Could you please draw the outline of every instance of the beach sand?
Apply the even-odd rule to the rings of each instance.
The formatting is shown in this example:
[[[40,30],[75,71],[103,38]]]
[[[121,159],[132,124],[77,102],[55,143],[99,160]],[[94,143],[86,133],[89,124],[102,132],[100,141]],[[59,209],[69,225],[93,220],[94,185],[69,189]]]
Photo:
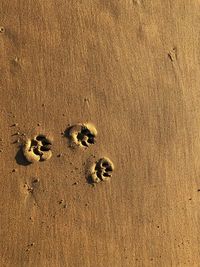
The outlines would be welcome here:
[[[200,1],[144,0],[64,0],[60,1],[50,0],[25,1],[21,0],[1,0],[0,5],[0,188],[0,267],[98,267],[199,266],[200,258],[200,234],[199,230],[200,192],[200,47],[199,45]],[[24,144],[40,135],[48,136],[52,142],[43,147],[42,143],[33,141],[29,144],[38,156],[29,163],[23,155]],[[104,158],[112,161],[107,165],[99,160]],[[94,128],[88,129],[79,126],[89,124]],[[51,151],[51,156],[46,155],[47,151]],[[75,126],[74,133],[69,132]]]

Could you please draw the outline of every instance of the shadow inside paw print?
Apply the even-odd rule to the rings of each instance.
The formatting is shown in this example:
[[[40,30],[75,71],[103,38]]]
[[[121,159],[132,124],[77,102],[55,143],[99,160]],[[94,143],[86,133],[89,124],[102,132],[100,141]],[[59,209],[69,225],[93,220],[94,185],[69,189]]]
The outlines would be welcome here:
[[[70,127],[65,131],[65,136],[69,139],[71,147],[72,146],[77,146],[84,147],[86,148],[93,144],[95,144],[97,133],[97,131],[93,124],[88,123],[84,123],[86,124],[77,124]]]
[[[90,170],[90,172],[88,178],[88,182],[91,183],[99,183],[100,181],[104,181],[109,180],[109,179],[112,175],[113,169],[114,171],[114,165],[111,160],[105,157],[100,159],[95,163],[93,164]]]
[[[28,139],[25,143],[23,147],[23,153],[27,161],[31,163],[35,161],[44,161],[50,159],[52,155],[51,146],[52,146],[52,142],[44,135],[41,134],[36,136],[32,139]]]

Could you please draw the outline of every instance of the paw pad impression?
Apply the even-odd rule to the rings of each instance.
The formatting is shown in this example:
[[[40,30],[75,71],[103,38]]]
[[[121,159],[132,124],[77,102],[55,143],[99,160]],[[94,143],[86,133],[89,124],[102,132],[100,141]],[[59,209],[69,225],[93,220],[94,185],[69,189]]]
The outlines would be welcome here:
[[[52,143],[49,138],[48,139],[45,135],[39,134],[32,139],[28,139],[25,143],[23,147],[23,151],[24,155],[29,162],[40,161],[44,161],[50,159],[52,155],[52,153],[51,149]]]
[[[85,147],[86,148],[95,143],[95,140],[97,135],[97,131],[95,127],[95,126],[90,123],[85,123],[81,124],[77,124],[73,126],[70,127],[68,132],[68,136],[72,145],[77,145],[81,147]]]
[[[94,183],[99,183],[100,181],[104,181],[109,180],[109,179],[112,175],[112,173],[114,169],[114,165],[111,160],[105,157],[100,159],[97,162],[92,165],[90,172],[89,179]]]

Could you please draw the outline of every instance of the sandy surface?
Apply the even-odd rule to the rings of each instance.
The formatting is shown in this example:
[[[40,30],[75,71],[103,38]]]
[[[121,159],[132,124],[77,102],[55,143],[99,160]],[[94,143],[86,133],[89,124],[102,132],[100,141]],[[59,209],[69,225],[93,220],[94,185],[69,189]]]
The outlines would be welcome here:
[[[0,5],[0,180],[0,267],[98,267],[199,266],[200,258],[200,234],[199,229],[200,191],[200,50],[199,42],[200,33],[200,1],[184,0],[84,0],[34,0],[1,0]],[[50,136],[52,143],[51,150],[53,155],[49,159],[28,164],[23,156],[21,146],[27,138],[33,138],[39,134]],[[71,126],[88,122],[92,123],[98,133],[88,146],[80,145],[71,146],[67,130]],[[93,185],[87,181],[88,172],[93,164],[103,157],[109,158],[115,167],[111,178]],[[80,133],[78,142],[88,141],[90,137],[86,137]],[[102,169],[98,169],[100,178],[103,173]]]

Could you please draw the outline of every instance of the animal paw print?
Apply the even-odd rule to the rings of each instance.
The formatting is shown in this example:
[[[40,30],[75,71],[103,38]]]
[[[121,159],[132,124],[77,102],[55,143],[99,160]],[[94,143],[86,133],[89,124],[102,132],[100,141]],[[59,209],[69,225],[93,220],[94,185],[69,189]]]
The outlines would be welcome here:
[[[52,143],[49,138],[48,138],[44,135],[41,134],[36,136],[32,139],[28,139],[25,143],[23,149],[24,156],[26,157],[27,161],[31,162],[38,161],[44,161],[50,159],[52,155],[51,147]]]
[[[51,150],[52,142],[50,138],[43,134],[39,134],[31,138],[27,139],[23,145],[18,152],[23,153],[25,157],[28,162],[24,163],[25,162],[21,163],[18,158],[18,154],[17,152],[16,159],[17,163],[25,165],[29,163],[37,162],[42,161],[46,161],[52,157],[52,152]],[[83,148],[87,148],[92,145],[96,143],[97,130],[93,124],[89,123],[79,123],[70,127],[65,131],[65,136],[69,139],[71,146],[78,146]],[[106,157],[102,157],[91,166],[91,168],[87,169],[86,177],[90,183],[97,183],[108,180],[112,177],[112,173],[114,170],[114,165],[110,159]]]
[[[95,140],[97,135],[97,131],[94,125],[93,125],[89,123],[86,123],[82,124],[77,124],[73,126],[70,127],[67,132],[68,132],[67,136],[69,137],[70,141],[70,142],[72,146],[77,145],[81,147],[85,147],[86,148],[95,143]]]
[[[100,181],[104,181],[109,180],[109,179],[112,175],[112,173],[114,169],[114,165],[111,160],[105,157],[100,159],[99,159],[91,168],[89,176],[89,180],[93,183],[99,183]]]

